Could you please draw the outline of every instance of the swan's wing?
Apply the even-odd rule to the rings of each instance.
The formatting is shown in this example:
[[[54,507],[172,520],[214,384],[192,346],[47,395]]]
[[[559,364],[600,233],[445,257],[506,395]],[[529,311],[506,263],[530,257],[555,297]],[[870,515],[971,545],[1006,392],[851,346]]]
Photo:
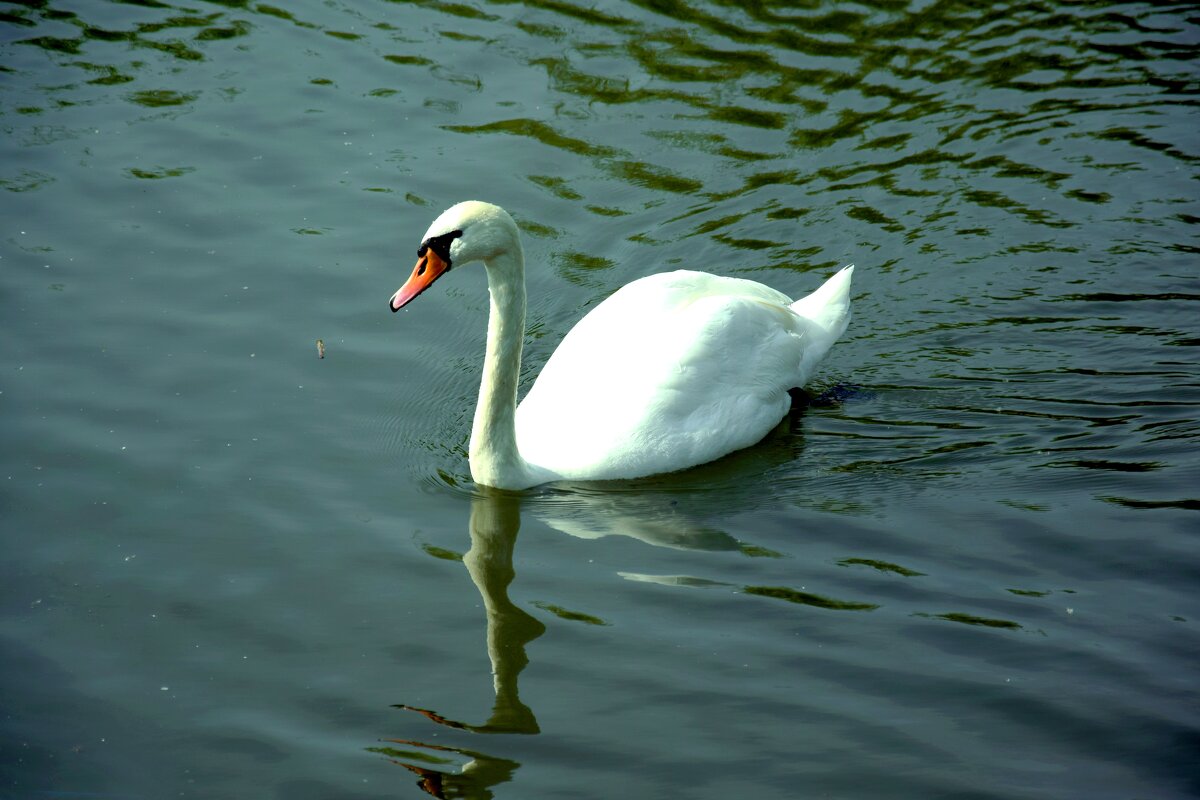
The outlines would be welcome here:
[[[788,309],[790,298],[761,284],[700,273],[678,272],[644,278],[621,289],[586,316],[563,340],[517,411],[519,449],[526,460],[566,478],[635,477],[694,466],[759,441],[785,413],[789,402],[786,390],[803,378],[799,373],[812,324]]]

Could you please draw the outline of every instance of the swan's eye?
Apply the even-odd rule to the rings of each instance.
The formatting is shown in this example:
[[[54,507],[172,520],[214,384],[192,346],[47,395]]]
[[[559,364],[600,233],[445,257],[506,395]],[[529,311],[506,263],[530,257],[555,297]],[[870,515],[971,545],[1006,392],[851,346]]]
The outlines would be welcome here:
[[[440,259],[448,264],[451,262],[450,255],[450,246],[453,240],[462,236],[463,230],[455,230],[448,233],[437,236],[431,237],[424,242],[418,250],[418,257],[423,257],[427,249],[431,249]]]

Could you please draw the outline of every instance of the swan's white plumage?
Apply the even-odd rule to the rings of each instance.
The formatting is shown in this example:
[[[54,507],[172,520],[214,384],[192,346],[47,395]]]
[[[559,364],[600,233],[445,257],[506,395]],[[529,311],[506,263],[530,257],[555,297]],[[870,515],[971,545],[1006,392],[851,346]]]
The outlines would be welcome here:
[[[815,349],[826,350],[833,341],[825,330],[791,311],[789,298],[759,283],[689,271],[653,275],[628,284],[593,310],[565,337],[518,408],[516,418],[518,449],[529,463],[562,478],[587,479],[638,477],[704,463],[759,441],[786,414],[790,401],[787,389],[805,384]]]
[[[427,239],[455,229],[464,231],[450,251],[455,260],[486,260],[492,303],[488,350],[472,442],[471,472],[477,481],[505,488],[521,488],[558,479],[593,480],[640,477],[699,465],[760,441],[790,408],[788,389],[804,385],[823,356],[844,331],[849,318],[849,290],[853,266],[839,271],[814,293],[794,303],[784,294],[756,282],[685,270],[648,276],[624,286],[585,316],[564,338],[512,416],[519,357],[524,313],[523,258],[515,225],[499,207],[467,202],[450,209],[431,227]],[[487,451],[513,449],[508,436],[495,436],[486,427],[515,425],[515,454]],[[471,244],[473,218],[484,220],[478,232],[486,247]],[[490,384],[511,382],[514,388],[497,391]]]

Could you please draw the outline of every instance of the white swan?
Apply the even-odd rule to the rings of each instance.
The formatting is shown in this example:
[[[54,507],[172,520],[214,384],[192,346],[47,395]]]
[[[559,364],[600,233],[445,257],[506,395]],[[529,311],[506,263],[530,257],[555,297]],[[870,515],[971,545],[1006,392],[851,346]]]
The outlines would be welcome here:
[[[648,276],[624,286],[591,311],[567,334],[518,408],[517,395],[526,308],[524,256],[516,224],[507,212],[495,205],[470,200],[451,207],[435,220],[422,240],[413,274],[389,301],[394,312],[410,302],[453,266],[481,260],[486,266],[491,304],[483,375],[470,439],[469,462],[475,482],[503,489],[521,489],[559,479],[596,480],[639,477],[678,470],[708,462],[760,441],[788,413],[790,388],[804,386],[818,362],[847,328],[852,265],[842,269],[810,295],[794,303],[784,294],[756,282],[684,270]]]

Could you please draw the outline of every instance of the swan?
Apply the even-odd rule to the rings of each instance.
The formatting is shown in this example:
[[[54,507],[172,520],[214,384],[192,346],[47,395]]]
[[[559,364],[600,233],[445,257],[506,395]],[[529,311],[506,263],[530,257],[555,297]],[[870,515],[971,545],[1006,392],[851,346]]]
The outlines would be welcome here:
[[[475,483],[513,491],[559,480],[631,479],[693,467],[757,443],[785,416],[790,406],[789,389],[803,386],[849,322],[852,265],[843,268],[811,294],[797,301],[758,282],[687,270],[650,275],[627,284],[590,311],[561,341],[519,407],[517,399],[526,308],[524,255],[517,225],[506,211],[493,204],[470,200],[450,207],[433,222],[422,240],[413,273],[388,302],[393,312],[405,307],[453,267],[482,261],[487,270],[490,310],[482,378],[469,446],[469,467]]]

